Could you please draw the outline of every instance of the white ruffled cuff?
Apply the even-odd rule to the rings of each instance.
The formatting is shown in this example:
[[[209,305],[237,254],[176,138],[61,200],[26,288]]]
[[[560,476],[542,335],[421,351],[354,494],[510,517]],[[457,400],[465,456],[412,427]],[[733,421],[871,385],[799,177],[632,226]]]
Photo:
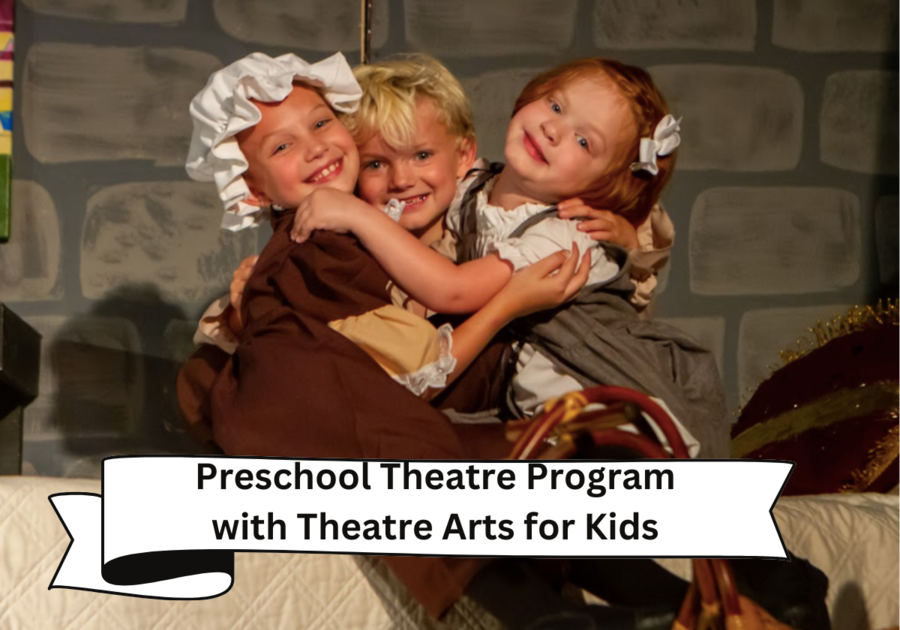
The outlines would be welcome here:
[[[452,336],[453,328],[448,324],[443,324],[437,331],[439,337],[440,355],[437,360],[420,368],[414,372],[392,377],[396,381],[405,387],[416,396],[423,394],[428,388],[444,388],[447,383],[447,376],[455,370],[458,361],[452,354]]]
[[[234,354],[237,348],[238,340],[234,334],[223,321],[222,317],[230,304],[230,296],[226,294],[215,301],[208,307],[201,317],[193,338],[193,343],[198,346],[203,344],[214,345],[229,354]]]

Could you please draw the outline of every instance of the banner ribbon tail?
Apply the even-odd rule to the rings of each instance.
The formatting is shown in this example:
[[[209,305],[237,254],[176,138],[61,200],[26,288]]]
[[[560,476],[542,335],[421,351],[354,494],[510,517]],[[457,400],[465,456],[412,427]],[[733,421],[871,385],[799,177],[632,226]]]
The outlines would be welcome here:
[[[71,541],[48,588],[64,588],[149,598],[189,600],[214,598],[229,591],[234,581],[234,555],[231,551],[201,550],[155,551],[120,557],[104,564],[102,560],[102,498],[98,494],[80,493],[63,493],[50,496],[50,501]]]

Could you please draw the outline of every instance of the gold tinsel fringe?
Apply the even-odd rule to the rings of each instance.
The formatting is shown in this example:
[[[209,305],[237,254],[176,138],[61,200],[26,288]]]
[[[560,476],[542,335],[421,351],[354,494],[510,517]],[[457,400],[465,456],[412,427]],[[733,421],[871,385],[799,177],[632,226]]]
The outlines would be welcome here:
[[[812,351],[825,345],[830,341],[848,334],[887,324],[898,325],[898,303],[896,299],[881,300],[874,306],[852,306],[844,316],[839,315],[826,322],[817,320],[814,326],[807,328],[807,332],[813,337],[798,338],[796,349],[780,351],[779,355],[784,365],[800,358]]]
[[[839,492],[865,492],[877,478],[882,475],[889,465],[897,459],[900,448],[900,427],[894,424],[885,436],[880,439],[868,453],[867,462],[863,468],[852,472],[852,482],[840,486]]]

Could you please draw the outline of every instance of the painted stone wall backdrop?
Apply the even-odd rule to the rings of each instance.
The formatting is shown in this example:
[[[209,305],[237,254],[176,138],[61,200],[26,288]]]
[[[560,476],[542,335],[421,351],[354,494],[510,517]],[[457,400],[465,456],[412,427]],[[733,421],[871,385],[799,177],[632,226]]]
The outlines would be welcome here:
[[[404,23],[403,39],[394,33],[376,57],[413,48],[440,56],[459,77],[473,102],[481,155],[502,160],[506,124],[518,92],[536,72],[582,56],[607,56],[647,68],[666,96],[673,114],[683,117],[682,145],[674,178],[663,198],[678,231],[671,263],[661,275],[655,314],[692,334],[712,349],[719,361],[732,411],[745,401],[744,387],[757,385],[769,366],[776,366],[782,342],[791,345],[819,318],[828,319],[848,306],[897,295],[897,83],[897,4],[889,1],[723,0],[587,0],[573,8],[564,2],[547,18],[544,36],[526,53],[520,44],[529,38],[535,3],[490,2],[490,15],[500,5],[509,6],[511,18],[486,26],[479,23],[448,47],[442,31],[424,40],[417,31],[422,18],[451,12],[441,0],[408,0],[390,16]],[[743,324],[748,312],[786,308],[799,315],[790,321],[793,331]],[[574,18],[572,36],[558,24],[560,14]],[[452,20],[471,11],[470,2],[463,1]]]
[[[40,397],[26,409],[24,471],[37,475],[99,476],[101,457],[118,453],[195,452],[198,448],[183,431],[175,406],[174,385],[179,364],[191,353],[195,322],[210,300],[226,291],[234,268],[268,236],[264,229],[233,234],[219,229],[221,209],[213,186],[189,181],[183,167],[191,132],[188,103],[214,70],[256,49],[274,55],[291,51],[313,61],[341,49],[354,64],[359,58],[358,0],[319,2],[200,0],[22,0],[18,7],[19,84],[14,142],[17,155],[12,238],[0,248],[0,298],[44,335]],[[374,42],[387,41],[389,6],[375,3]]]
[[[457,74],[473,101],[482,156],[502,160],[505,129],[515,97],[531,76],[558,63],[583,56],[608,56],[648,68],[683,122],[683,143],[674,180],[663,197],[678,232],[671,263],[661,275],[655,314],[690,333],[714,351],[734,410],[816,319],[827,319],[851,305],[898,293],[898,8],[891,0],[374,0],[373,58],[409,51],[432,52]],[[182,167],[191,130],[186,105],[214,69],[256,49],[274,55],[291,51],[313,61],[342,49],[355,64],[359,45],[359,0],[23,0],[18,4],[14,150],[16,161],[11,240],[0,246],[0,298],[44,335],[41,395],[26,411],[25,472],[51,475],[96,476],[102,456],[118,453],[189,452],[198,449],[181,431],[173,399],[174,375],[190,349],[194,323],[208,301],[226,289],[233,267],[267,238],[266,231],[231,234],[218,230],[220,213],[213,187],[189,182]]]

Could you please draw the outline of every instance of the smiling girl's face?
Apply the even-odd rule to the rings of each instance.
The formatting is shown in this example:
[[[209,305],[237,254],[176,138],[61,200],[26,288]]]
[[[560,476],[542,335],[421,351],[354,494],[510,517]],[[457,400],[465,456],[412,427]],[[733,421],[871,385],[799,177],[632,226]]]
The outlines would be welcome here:
[[[359,158],[355,142],[328,105],[316,90],[296,84],[291,93],[280,103],[254,103],[263,116],[257,125],[238,134],[238,143],[249,164],[244,177],[253,196],[261,206],[276,204],[284,208],[296,208],[305,197],[318,187],[323,186],[351,193],[354,189],[359,171]]]
[[[623,150],[633,144],[637,131],[632,112],[626,99],[612,81],[604,77],[581,78],[565,85],[548,96],[525,105],[514,115],[508,128],[505,149],[507,168],[515,178],[521,192],[536,202],[555,203],[578,195],[591,188],[601,176],[620,161]]]

